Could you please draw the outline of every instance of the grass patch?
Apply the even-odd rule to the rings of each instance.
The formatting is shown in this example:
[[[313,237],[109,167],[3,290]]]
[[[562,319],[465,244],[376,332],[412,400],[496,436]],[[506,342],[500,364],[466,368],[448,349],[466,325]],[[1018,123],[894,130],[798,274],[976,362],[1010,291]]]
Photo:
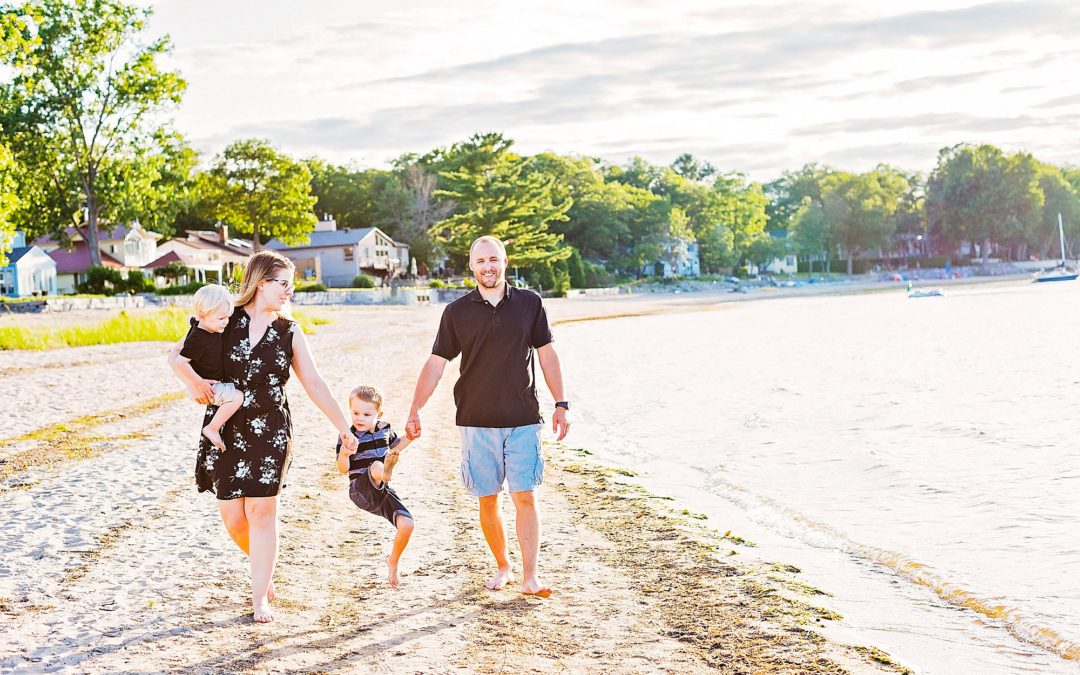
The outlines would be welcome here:
[[[60,348],[146,341],[159,341],[174,342],[182,338],[188,330],[190,313],[185,309],[173,307],[150,312],[131,314],[122,309],[118,315],[97,323],[63,328],[12,326],[0,327],[0,350],[29,350],[40,351]],[[294,312],[293,317],[307,334],[317,332],[316,326],[329,323],[330,319],[305,312]]]

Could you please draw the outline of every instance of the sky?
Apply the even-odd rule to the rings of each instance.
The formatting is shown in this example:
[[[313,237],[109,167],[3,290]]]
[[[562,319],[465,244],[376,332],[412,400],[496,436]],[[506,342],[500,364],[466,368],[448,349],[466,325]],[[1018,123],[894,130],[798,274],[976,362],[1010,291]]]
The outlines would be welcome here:
[[[446,146],[482,131],[502,131],[525,155],[545,151],[592,156],[618,164],[636,155],[663,165],[687,151],[723,170],[766,181],[813,161],[857,172],[884,162],[909,170],[931,171],[939,149],[961,143],[989,143],[1057,164],[1080,163],[1080,2],[956,2],[948,0],[894,2],[631,0],[474,2],[315,0],[304,2],[217,0],[147,0],[154,10],[149,33],[171,35],[173,50],[167,64],[181,72],[189,87],[174,121],[199,150],[213,155],[237,138],[265,137],[287,153],[362,167],[383,167],[400,154]]]

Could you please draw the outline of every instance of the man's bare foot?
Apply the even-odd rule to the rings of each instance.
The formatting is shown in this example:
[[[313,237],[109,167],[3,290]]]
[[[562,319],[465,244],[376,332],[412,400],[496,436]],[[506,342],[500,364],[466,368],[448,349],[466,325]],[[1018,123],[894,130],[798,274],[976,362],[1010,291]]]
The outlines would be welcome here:
[[[267,598],[261,598],[261,599],[253,603],[253,618],[256,623],[268,623],[274,621],[274,616]]]
[[[388,483],[390,482],[393,470],[397,463],[400,457],[400,453],[392,450],[386,455],[383,464],[383,482]]]
[[[542,585],[539,581],[535,579],[523,581],[522,588],[522,593],[527,596],[533,596],[547,599],[553,594],[553,589]]]
[[[508,583],[513,580],[513,572],[509,569],[502,569],[500,568],[492,578],[485,583],[485,587],[490,590],[501,590]]]
[[[215,430],[208,426],[205,426],[202,431],[203,435],[216,447],[221,451],[225,451],[226,447],[219,433]]]
[[[388,568],[388,581],[390,586],[395,589],[398,589],[400,585],[400,579],[398,569],[398,561],[391,562],[390,558],[387,556],[386,561]]]

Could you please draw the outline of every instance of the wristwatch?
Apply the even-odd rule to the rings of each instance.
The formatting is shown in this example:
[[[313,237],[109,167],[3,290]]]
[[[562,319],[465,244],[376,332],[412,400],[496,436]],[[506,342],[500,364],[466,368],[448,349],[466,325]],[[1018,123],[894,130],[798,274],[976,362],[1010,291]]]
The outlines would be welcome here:
[[[570,405],[568,401],[558,401],[554,403],[556,408],[562,408],[568,411],[570,410]]]

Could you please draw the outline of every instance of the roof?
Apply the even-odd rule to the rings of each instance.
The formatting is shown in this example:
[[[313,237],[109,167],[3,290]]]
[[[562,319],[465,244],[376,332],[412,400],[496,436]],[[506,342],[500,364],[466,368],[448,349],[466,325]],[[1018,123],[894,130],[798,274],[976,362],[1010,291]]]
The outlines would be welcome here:
[[[264,247],[275,250],[291,249],[335,247],[355,245],[377,228],[364,228],[348,229],[328,231],[314,231],[309,234],[309,243],[293,246],[286,245],[278,239],[274,239],[267,243]]]
[[[171,263],[178,263],[190,267],[200,263],[186,256],[180,255],[174,251],[170,251],[144,266],[143,269],[153,269],[166,266]]]
[[[47,253],[57,262],[57,274],[85,272],[91,266],[88,245],[83,241],[74,242],[73,249],[58,248]],[[122,263],[105,253],[101,251],[101,261],[103,266],[123,269],[125,267]]]
[[[250,256],[253,252],[251,241],[237,238],[228,238],[225,243],[220,242],[220,234],[216,231],[200,230],[186,230],[187,239],[183,241],[192,242],[198,242],[222,249],[243,256]]]
[[[104,228],[99,229],[98,234],[99,242],[122,240],[135,228],[123,225],[117,225],[111,230]],[[82,228],[77,228],[73,226],[69,226],[65,231],[67,237],[76,241],[86,239]],[[46,234],[35,239],[33,243],[39,245],[53,243],[59,241],[50,235]],[[142,229],[145,234],[156,240],[161,239],[163,235]]]
[[[14,264],[27,253],[32,250],[36,246],[26,246],[22,247],[17,247],[12,249],[8,254],[8,264],[10,265]]]

